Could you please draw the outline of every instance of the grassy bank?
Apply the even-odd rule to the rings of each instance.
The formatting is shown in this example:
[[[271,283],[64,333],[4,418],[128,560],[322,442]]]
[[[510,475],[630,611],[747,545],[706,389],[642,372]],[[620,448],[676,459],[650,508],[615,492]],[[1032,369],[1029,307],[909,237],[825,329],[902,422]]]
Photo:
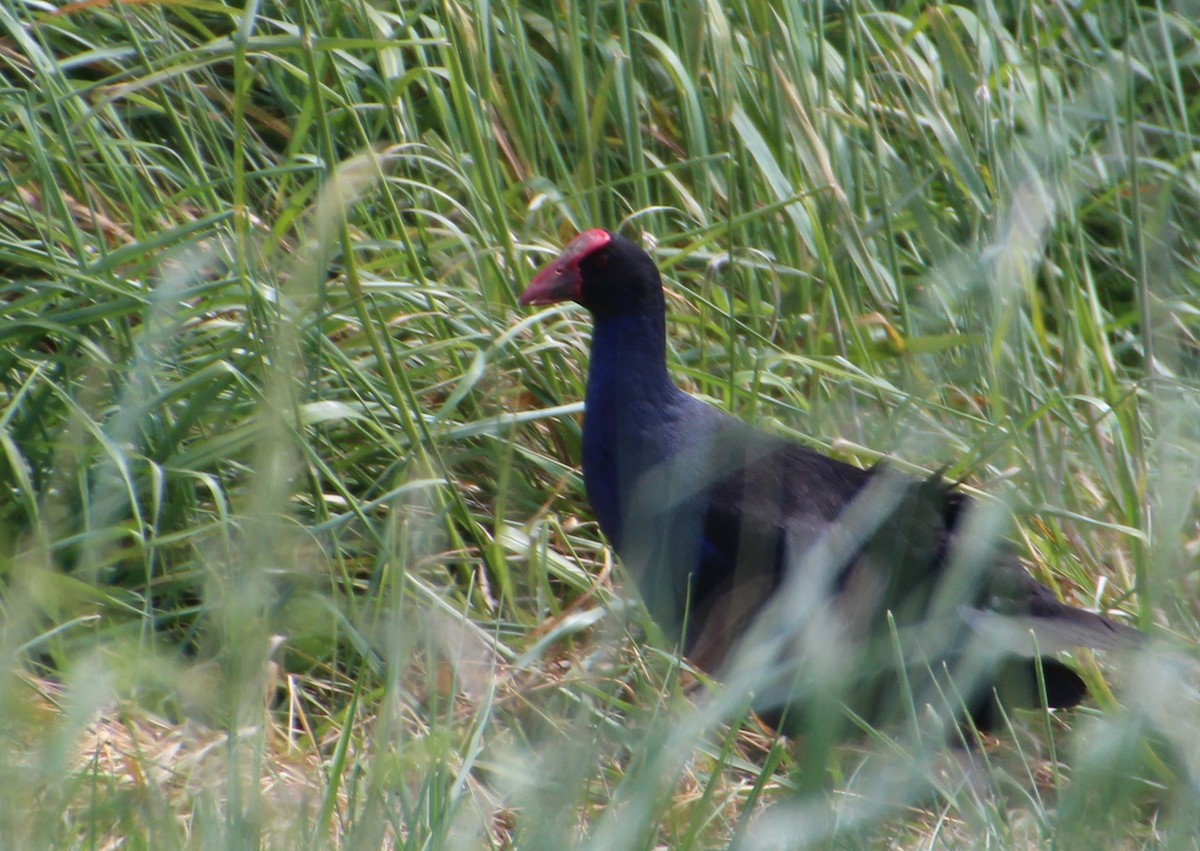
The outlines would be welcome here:
[[[1200,31],[1192,4],[825,5],[781,2],[444,2],[0,5],[0,531],[0,843],[8,847],[387,847],[654,848],[848,846],[1193,847],[1200,710],[1186,649],[1197,639],[1200,269]],[[1080,657],[1096,706],[1050,724],[1028,716],[993,754],[1001,796],[961,786],[961,772],[865,738],[818,764],[740,718],[737,694],[724,702],[700,694],[642,613],[589,514],[577,468],[589,322],[579,308],[518,311],[515,295],[568,236],[595,225],[618,229],[650,245],[667,278],[672,371],[686,387],[745,419],[863,465],[886,455],[911,471],[943,468],[1016,510],[1014,537],[1034,573],[1075,604],[1110,611],[1165,637],[1155,653],[1104,669]]]

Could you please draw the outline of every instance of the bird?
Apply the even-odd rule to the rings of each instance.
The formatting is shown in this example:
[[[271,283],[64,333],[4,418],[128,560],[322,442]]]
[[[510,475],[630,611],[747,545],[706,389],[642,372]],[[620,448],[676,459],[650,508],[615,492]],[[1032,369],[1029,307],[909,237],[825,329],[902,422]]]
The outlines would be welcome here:
[[[1111,618],[1068,605],[1026,571],[1009,541],[980,531],[981,507],[951,481],[904,475],[885,462],[863,469],[747,424],[680,389],[668,371],[665,298],[661,275],[652,258],[636,242],[606,229],[583,231],[534,276],[517,301],[524,307],[574,301],[591,313],[592,329],[581,442],[584,488],[599,527],[632,577],[653,621],[695,667],[720,679],[735,675],[729,666],[757,665],[750,703],[766,722],[786,732],[801,731],[830,706],[875,725],[911,715],[915,706],[944,708],[956,723],[986,733],[998,728],[1010,708],[1075,707],[1089,692],[1083,678],[1056,654],[1075,646],[1114,650],[1136,647],[1146,634]]]

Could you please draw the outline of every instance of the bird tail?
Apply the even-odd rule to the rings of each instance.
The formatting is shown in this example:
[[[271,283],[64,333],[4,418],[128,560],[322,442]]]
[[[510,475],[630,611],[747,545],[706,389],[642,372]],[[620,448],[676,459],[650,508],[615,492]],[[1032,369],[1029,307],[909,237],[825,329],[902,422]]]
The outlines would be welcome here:
[[[1068,708],[1078,705],[1088,694],[1087,686],[1081,677],[1071,668],[1051,657],[1030,658],[1008,657],[1000,663],[989,686],[968,710],[976,728],[982,731],[991,731],[1004,722],[1002,709],[1031,709],[1046,706],[1050,708]],[[1041,700],[1044,685],[1045,703]]]

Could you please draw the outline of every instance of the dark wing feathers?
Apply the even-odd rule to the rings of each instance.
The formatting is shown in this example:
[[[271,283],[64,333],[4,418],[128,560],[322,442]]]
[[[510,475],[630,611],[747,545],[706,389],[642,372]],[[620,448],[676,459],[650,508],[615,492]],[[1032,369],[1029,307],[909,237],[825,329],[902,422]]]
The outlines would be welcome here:
[[[950,617],[939,621],[942,640],[954,645],[937,651],[937,658],[951,658],[973,638],[1012,655],[1001,661],[968,710],[980,729],[989,729],[998,718],[995,692],[1006,706],[1039,706],[1039,665],[1050,706],[1072,706],[1087,693],[1083,682],[1070,668],[1045,655],[1076,645],[1112,649],[1134,646],[1143,634],[1101,616],[1062,604],[1050,590],[1028,575],[1006,542],[998,541],[966,567],[966,578],[949,576],[959,567],[950,552],[973,503],[939,474],[920,481],[882,466],[862,470],[729,420],[712,443],[720,474],[710,474],[702,523],[700,555],[691,576],[689,628],[684,644],[696,665],[716,670],[738,637],[745,634],[755,616],[779,593],[785,577],[805,595],[833,600],[854,622],[846,625],[849,634],[877,635],[890,616],[898,628],[923,628],[942,611]],[[819,543],[822,557],[810,557]]]

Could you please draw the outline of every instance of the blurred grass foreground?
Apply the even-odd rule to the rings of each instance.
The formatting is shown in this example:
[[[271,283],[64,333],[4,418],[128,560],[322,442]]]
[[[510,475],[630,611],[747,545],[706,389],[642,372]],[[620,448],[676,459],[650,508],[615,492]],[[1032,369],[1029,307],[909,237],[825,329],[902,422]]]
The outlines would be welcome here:
[[[1200,630],[1200,395],[1200,5],[1189,2],[808,3],[789,0],[248,2],[2,2],[0,9],[0,840],[2,848],[796,848],[800,847],[1193,848],[1200,845],[1200,684],[1193,649]],[[942,468],[1015,511],[1014,540],[1033,573],[1073,604],[1111,613],[1156,634],[1152,649],[1132,660],[1073,659],[1098,697],[1074,714],[1016,716],[1002,739],[975,754],[988,776],[982,787],[937,747],[921,753],[882,730],[843,745],[774,739],[755,724],[736,690],[702,689],[645,617],[588,512],[577,468],[589,322],[577,307],[519,312],[514,299],[535,269],[580,228],[616,227],[650,247],[669,284],[670,370],[690,390],[746,420],[864,466],[885,455],[912,472]]]

